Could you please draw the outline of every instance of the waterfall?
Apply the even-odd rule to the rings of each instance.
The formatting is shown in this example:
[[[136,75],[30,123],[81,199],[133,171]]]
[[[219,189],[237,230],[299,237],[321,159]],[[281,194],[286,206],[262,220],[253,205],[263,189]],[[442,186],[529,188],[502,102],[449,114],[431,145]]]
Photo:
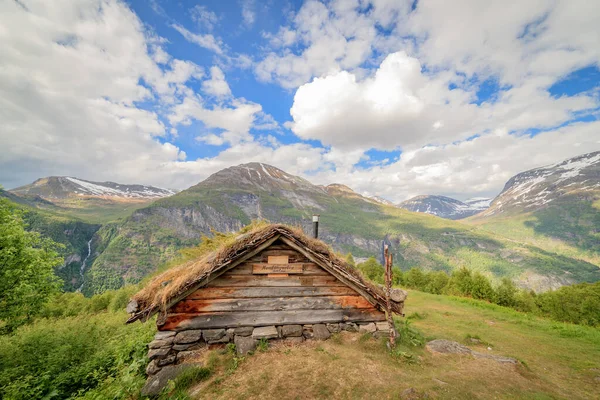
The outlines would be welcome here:
[[[82,289],[84,284],[84,275],[86,263],[91,254],[91,243],[93,239],[93,235],[87,243],[88,251],[88,252],[81,265],[80,270],[81,284],[77,290],[77,292],[81,292]]]

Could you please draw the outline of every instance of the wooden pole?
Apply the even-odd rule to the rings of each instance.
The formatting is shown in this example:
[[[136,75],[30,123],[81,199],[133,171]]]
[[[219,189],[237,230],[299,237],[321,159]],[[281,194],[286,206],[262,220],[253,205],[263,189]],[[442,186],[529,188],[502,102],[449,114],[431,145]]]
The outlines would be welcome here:
[[[387,243],[384,247],[385,269],[385,277],[386,289],[385,293],[386,297],[386,316],[390,331],[389,339],[389,343],[391,348],[395,347],[395,337],[396,331],[394,325],[392,314],[390,297],[392,282],[392,271],[393,257],[391,253],[390,254]]]

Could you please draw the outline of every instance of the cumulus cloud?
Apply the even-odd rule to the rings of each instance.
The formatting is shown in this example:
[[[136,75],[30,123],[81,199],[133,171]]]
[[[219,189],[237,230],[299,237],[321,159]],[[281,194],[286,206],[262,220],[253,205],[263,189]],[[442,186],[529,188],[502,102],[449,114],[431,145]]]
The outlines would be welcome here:
[[[225,76],[222,70],[218,66],[213,66],[210,71],[211,73],[211,79],[203,81],[202,84],[203,91],[209,94],[219,98],[223,98],[231,96],[231,90],[228,84],[225,79]]]
[[[512,174],[600,148],[600,122],[574,122],[582,115],[597,113],[599,102],[597,91],[557,97],[547,91],[552,84],[577,68],[600,63],[600,14],[592,2],[541,1],[519,3],[466,1],[451,4],[441,1],[412,2],[391,0],[307,2],[282,26],[263,34],[267,47],[254,54],[232,54],[229,47],[211,33],[199,33],[167,19],[183,38],[210,51],[210,62],[203,66],[168,54],[169,42],[153,34],[121,0],[61,0],[54,2],[26,0],[0,3],[2,53],[0,59],[0,149],[0,181],[8,188],[49,174],[74,175],[90,179],[145,183],[185,189],[220,169],[250,161],[267,162],[321,184],[341,182],[361,192],[399,201],[416,194],[444,194],[459,197],[496,194]],[[235,69],[252,68],[257,79],[289,89],[294,96],[290,122],[283,124],[298,137],[293,139],[259,103],[235,96],[227,81]],[[192,159],[174,143],[177,135],[193,135],[196,146],[219,146],[218,156]],[[195,6],[190,13],[201,32],[212,32],[219,22],[218,16],[203,6]],[[241,11],[248,27],[256,22],[256,3],[241,2]],[[369,158],[371,148],[401,151],[399,158],[383,160]],[[492,97],[478,98],[477,91],[488,78],[499,86]]]

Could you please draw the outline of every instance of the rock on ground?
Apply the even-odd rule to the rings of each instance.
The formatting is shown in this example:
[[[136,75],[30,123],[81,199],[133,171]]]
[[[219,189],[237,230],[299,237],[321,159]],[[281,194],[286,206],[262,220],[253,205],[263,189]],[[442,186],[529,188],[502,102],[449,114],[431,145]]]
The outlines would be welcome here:
[[[241,355],[246,355],[247,353],[256,349],[258,341],[250,336],[240,336],[236,335],[234,338],[234,341],[236,348],[237,353]]]
[[[450,354],[469,354],[476,358],[482,358],[491,359],[500,363],[517,364],[517,360],[513,358],[496,355],[480,353],[472,350],[464,345],[452,341],[441,339],[437,339],[427,343],[426,348],[429,351],[433,353]]]
[[[184,370],[193,366],[201,366],[201,364],[181,364],[179,365],[170,365],[164,367],[154,375],[149,377],[141,391],[142,396],[148,396],[152,397],[157,396],[160,392],[167,384],[169,380],[173,380],[183,372]]]
[[[278,336],[278,332],[275,326],[265,326],[267,327],[262,327],[254,328],[253,332],[252,333],[252,338],[257,339],[268,339],[277,338]]]
[[[330,331],[327,328],[325,324],[314,324],[313,327],[313,338],[317,340],[324,340],[328,339],[331,335]]]
[[[470,354],[472,350],[467,347],[456,342],[443,339],[437,339],[427,343],[426,348],[429,351],[433,353],[452,354]]]

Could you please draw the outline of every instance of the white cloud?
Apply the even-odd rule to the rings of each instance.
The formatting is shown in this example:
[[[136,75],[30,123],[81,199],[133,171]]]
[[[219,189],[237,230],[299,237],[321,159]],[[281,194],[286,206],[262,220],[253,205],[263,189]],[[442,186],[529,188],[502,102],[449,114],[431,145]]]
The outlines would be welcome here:
[[[220,55],[224,53],[221,41],[217,39],[211,34],[196,34],[191,32],[182,26],[177,24],[171,26],[180,33],[184,38],[190,42],[194,43],[204,48],[212,51]]]
[[[215,13],[211,11],[205,6],[200,5],[196,5],[190,9],[191,17],[198,25],[201,29],[205,29],[209,31],[212,31],[219,20],[219,17]]]
[[[539,1],[520,3],[466,1],[451,4],[441,1],[418,1],[416,11],[411,11],[412,1],[378,0],[306,2],[287,24],[263,35],[271,47],[260,54],[228,54],[228,48],[216,35],[193,33],[182,25],[172,25],[185,39],[217,54],[206,67],[171,57],[167,41],[148,32],[136,15],[120,0],[57,0],[53,2],[26,0],[0,3],[0,66],[0,149],[0,182],[9,187],[51,174],[74,175],[90,179],[145,183],[185,189],[220,169],[250,161],[267,162],[318,183],[342,182],[359,191],[397,201],[422,193],[463,196],[496,194],[512,174],[600,148],[600,122],[577,123],[555,129],[580,114],[599,107],[597,92],[554,98],[546,90],[561,77],[580,67],[600,62],[600,14],[594,2]],[[327,148],[314,147],[307,143],[284,144],[279,123],[256,102],[234,97],[224,75],[231,77],[235,68],[252,68],[259,79],[296,90],[291,113],[293,120],[283,124],[301,138],[320,140]],[[189,133],[189,125],[197,129],[197,146],[223,146],[227,149],[213,157],[194,160],[168,140]],[[210,32],[219,22],[217,15],[199,5],[191,13],[202,30]],[[490,76],[503,88],[485,103],[474,104],[480,83]],[[367,149],[402,149],[399,160],[368,160]],[[258,22],[255,3],[242,2],[241,11],[248,27]],[[522,134],[530,128],[549,129],[533,137]],[[200,85],[202,96],[193,89]],[[154,104],[143,109],[137,104]]]
[[[231,96],[231,90],[228,84],[225,79],[225,76],[222,70],[218,66],[213,66],[210,71],[211,71],[211,79],[203,81],[202,84],[203,91],[218,98],[223,98]]]
[[[247,27],[251,27],[254,23],[256,18],[255,5],[255,0],[241,0],[241,6],[242,18],[244,23]]]

